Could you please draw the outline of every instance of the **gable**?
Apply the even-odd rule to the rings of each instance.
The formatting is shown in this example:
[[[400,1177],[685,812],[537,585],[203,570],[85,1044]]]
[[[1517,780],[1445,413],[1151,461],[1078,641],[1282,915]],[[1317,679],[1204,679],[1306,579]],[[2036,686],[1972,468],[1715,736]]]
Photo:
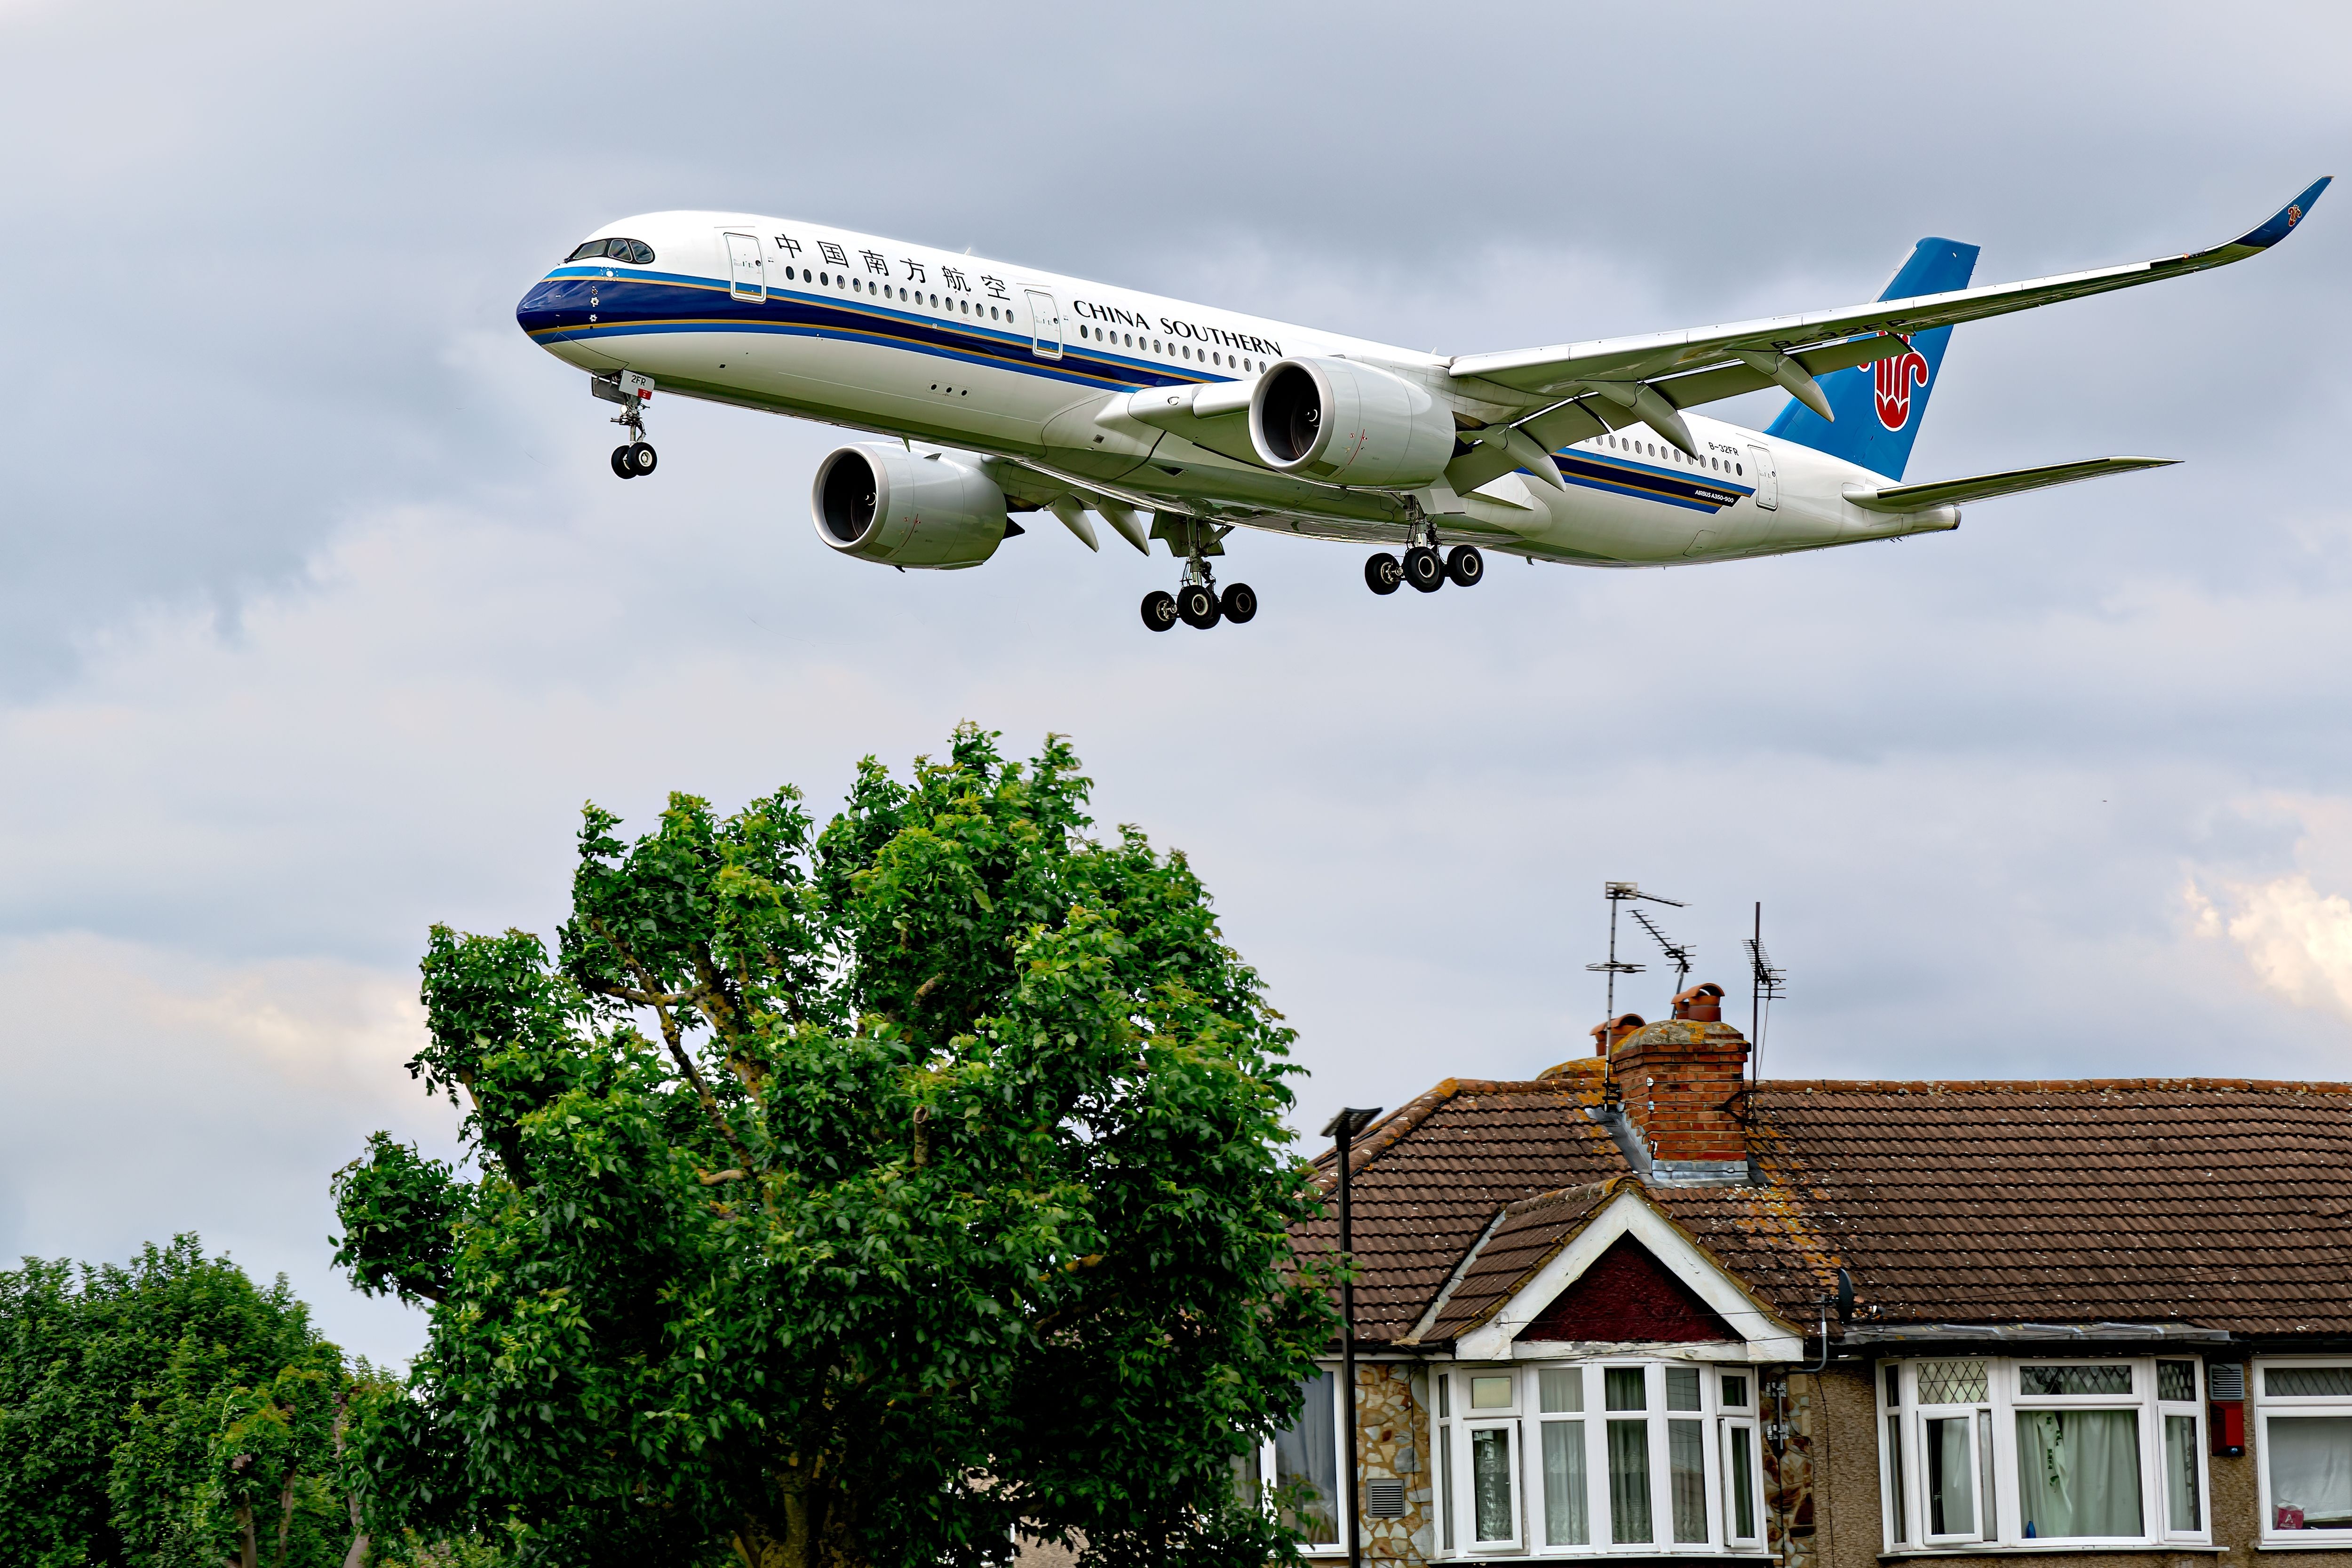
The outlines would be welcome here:
[[[1722,1317],[1632,1236],[1621,1236],[1515,1337],[1522,1342],[1706,1343],[1737,1342],[1741,1338]]]

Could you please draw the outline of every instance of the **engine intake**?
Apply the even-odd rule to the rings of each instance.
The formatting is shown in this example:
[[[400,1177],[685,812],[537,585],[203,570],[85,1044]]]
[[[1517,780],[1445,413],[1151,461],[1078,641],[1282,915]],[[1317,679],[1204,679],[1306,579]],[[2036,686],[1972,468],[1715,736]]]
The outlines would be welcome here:
[[[1260,460],[1278,471],[1349,486],[1412,489],[1431,484],[1442,475],[1454,450],[1456,430],[1451,414],[1428,391],[1390,371],[1342,359],[1283,360],[1262,376],[1250,405],[1250,439]]]
[[[818,536],[835,550],[863,559],[906,568],[951,570],[979,565],[992,556],[1008,531],[1004,492],[978,469],[937,455],[919,456],[894,447],[847,446],[835,450],[819,465],[813,488],[813,507]]]

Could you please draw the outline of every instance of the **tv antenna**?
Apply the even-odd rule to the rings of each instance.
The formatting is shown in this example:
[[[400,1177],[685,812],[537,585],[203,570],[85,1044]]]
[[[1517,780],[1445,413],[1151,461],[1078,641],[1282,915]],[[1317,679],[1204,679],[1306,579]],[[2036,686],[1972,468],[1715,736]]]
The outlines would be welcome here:
[[[1605,963],[1586,965],[1588,972],[1603,972],[1607,977],[1607,1019],[1613,1021],[1616,1015],[1613,998],[1614,983],[1618,975],[1643,973],[1646,966],[1636,963],[1620,961],[1617,956],[1617,919],[1620,906],[1629,902],[1644,900],[1678,907],[1687,907],[1681,902],[1641,892],[1636,883],[1611,881],[1604,883],[1604,895],[1609,902],[1610,916],[1608,957]]]
[[[1755,905],[1754,935],[1742,942],[1751,964],[1751,1071],[1754,1080],[1760,1082],[1760,1063],[1765,1025],[1769,1020],[1769,1003],[1784,996],[1785,971],[1773,965],[1761,939],[1761,905],[1759,900]]]
[[[1674,993],[1678,995],[1685,988],[1684,984],[1691,968],[1691,959],[1696,948],[1693,945],[1675,943],[1667,937],[1644,911],[1635,908],[1628,912],[1630,917],[1657,943],[1669,961],[1675,965],[1677,974]]]

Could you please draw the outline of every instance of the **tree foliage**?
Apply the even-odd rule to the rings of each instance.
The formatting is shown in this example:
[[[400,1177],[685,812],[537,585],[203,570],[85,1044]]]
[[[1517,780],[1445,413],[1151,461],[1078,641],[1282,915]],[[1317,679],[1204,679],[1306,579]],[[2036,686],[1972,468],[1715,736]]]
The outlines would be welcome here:
[[[1287,1040],[1253,972],[1223,943],[1198,879],[1129,828],[1108,842],[1086,837],[1087,782],[1059,739],[1024,768],[969,726],[903,783],[868,758],[843,810],[820,832],[790,788],[723,818],[699,799],[673,795],[656,828],[630,842],[601,809],[585,810],[570,915],[551,956],[536,936],[432,934],[422,967],[430,1039],[410,1071],[457,1101],[478,1168],[461,1175],[380,1136],[338,1179],[342,1260],[361,1286],[431,1303],[431,1342],[403,1394],[372,1408],[363,1446],[373,1517],[439,1532],[479,1531],[547,1562],[698,1561],[715,1551],[757,1567],[1003,1560],[1015,1530],[1079,1544],[1094,1563],[1263,1563],[1289,1550],[1260,1508],[1237,1497],[1231,1462],[1288,1416],[1330,1317],[1316,1280],[1286,1278],[1285,1227],[1314,1204],[1303,1168],[1283,1154]]]
[[[7,1562],[53,1568],[97,1563],[156,1568],[240,1562],[249,1568],[331,1568],[350,1555],[356,1526],[336,1451],[337,1417],[351,1380],[339,1352],[318,1336],[282,1278],[260,1290],[229,1260],[206,1258],[195,1237],[183,1235],[163,1249],[149,1245],[126,1267],[32,1260],[0,1277],[0,1552]]]

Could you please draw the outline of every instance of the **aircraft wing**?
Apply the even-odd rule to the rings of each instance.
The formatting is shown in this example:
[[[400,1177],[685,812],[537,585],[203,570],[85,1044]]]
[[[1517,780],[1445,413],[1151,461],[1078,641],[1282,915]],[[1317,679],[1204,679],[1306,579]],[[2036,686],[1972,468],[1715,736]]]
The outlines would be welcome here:
[[[1957,505],[2116,474],[2174,465],[2179,460],[2137,456],[2111,456],[1943,481],[1870,486],[1851,484],[1843,487],[1843,498],[1864,509],[1882,512],[1906,512],[1944,505]]]
[[[2320,179],[2263,224],[2228,242],[2186,255],[2020,282],[1679,331],[1456,357],[1447,368],[1456,381],[1483,382],[1512,400],[1549,401],[1596,394],[1593,409],[1610,427],[1639,418],[1674,438],[1675,410],[1780,383],[1805,401],[1812,375],[1908,351],[1907,337],[1920,331],[2211,269],[2259,254],[2280,241],[2300,222],[2333,177]]]

